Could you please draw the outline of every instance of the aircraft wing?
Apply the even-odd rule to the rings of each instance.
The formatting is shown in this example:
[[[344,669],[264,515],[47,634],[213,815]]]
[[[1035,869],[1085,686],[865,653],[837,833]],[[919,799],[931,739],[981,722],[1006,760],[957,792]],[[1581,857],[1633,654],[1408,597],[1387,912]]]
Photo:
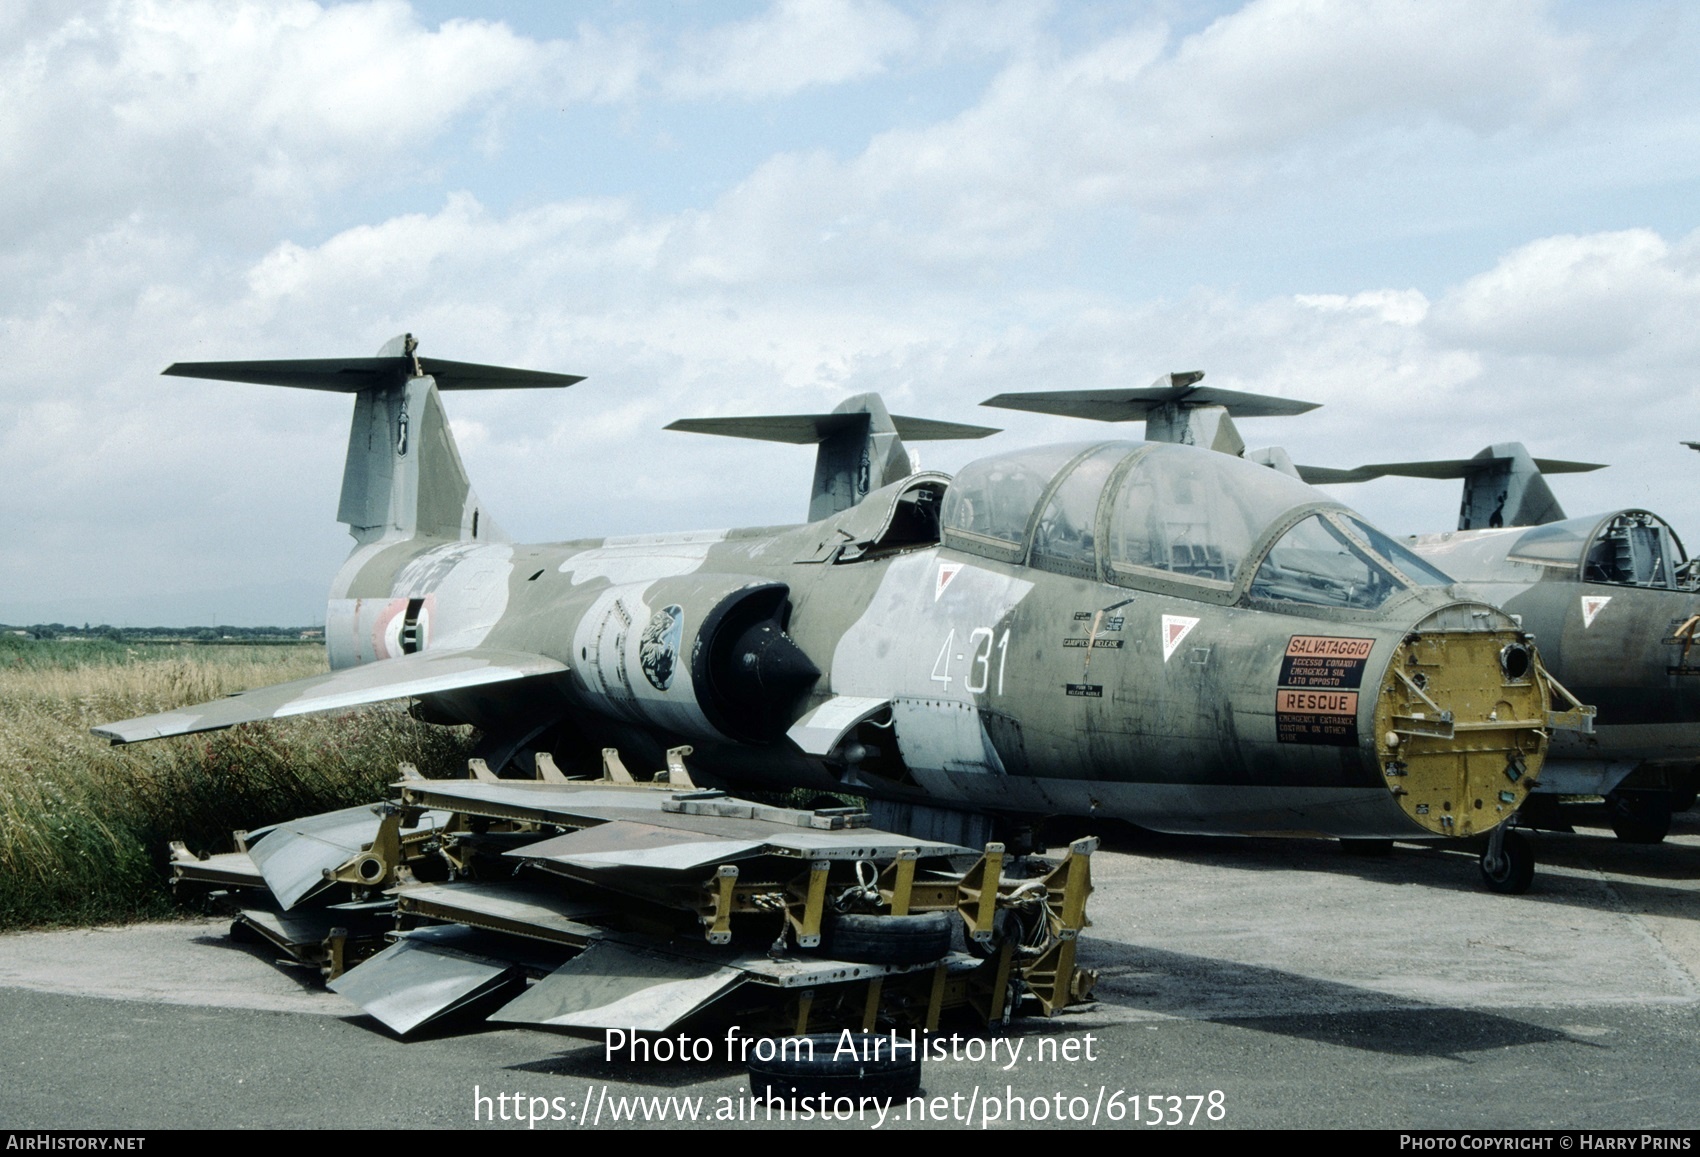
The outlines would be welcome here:
[[[532,653],[483,648],[472,648],[437,652],[425,651],[240,693],[208,703],[93,727],[93,733],[108,738],[116,745],[169,736],[220,729],[242,723],[326,711],[565,672],[568,667],[552,658]]]

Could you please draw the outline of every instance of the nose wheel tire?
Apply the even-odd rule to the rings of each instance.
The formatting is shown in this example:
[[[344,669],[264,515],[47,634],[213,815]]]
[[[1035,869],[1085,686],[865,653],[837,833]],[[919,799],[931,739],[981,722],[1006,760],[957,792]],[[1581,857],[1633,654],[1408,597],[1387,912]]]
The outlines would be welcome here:
[[[1484,884],[1489,890],[1499,894],[1518,895],[1526,893],[1532,884],[1535,868],[1535,857],[1532,843],[1522,832],[1500,829],[1494,832],[1480,858],[1479,867]]]

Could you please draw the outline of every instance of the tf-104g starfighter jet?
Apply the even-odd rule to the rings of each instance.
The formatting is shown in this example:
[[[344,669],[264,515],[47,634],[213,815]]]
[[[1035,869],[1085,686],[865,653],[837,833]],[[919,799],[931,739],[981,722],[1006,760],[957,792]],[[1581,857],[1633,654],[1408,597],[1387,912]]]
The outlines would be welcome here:
[[[1587,710],[1556,697],[1535,652],[1512,618],[1485,602],[1457,596],[1447,575],[1299,479],[1193,446],[1100,440],[1001,452],[948,475],[910,469],[904,436],[975,436],[993,431],[892,417],[872,394],[848,400],[835,414],[700,422],[715,432],[821,443],[807,524],[525,545],[504,538],[472,490],[445,417],[439,391],[497,386],[565,386],[581,379],[420,358],[409,337],[366,359],[175,364],[168,374],[351,392],[356,398],[339,514],[357,544],[334,580],[326,616],[331,673],[95,729],[119,744],[406,697],[425,720],[476,725],[489,765],[526,772],[540,750],[567,768],[596,766],[598,748],[620,748],[635,765],[660,766],[669,747],[694,746],[693,776],[709,786],[847,791],[906,808],[913,823],[961,814],[1108,816],[1169,832],[1459,838],[1499,832],[1539,777],[1554,726],[1587,727]]]
[[[1497,443],[1466,459],[1410,461],[1341,468],[1295,465],[1282,448],[1248,451],[1231,418],[1300,414],[1313,404],[1199,386],[1201,372],[1170,374],[1149,388],[1004,394],[988,400],[987,405],[1115,422],[1145,420],[1147,438],[1198,445],[1263,463],[1314,484],[1352,483],[1390,476],[1464,481],[1456,530],[1407,538],[1402,544],[1458,581],[1457,593],[1501,606],[1539,643],[1543,662],[1563,686],[1599,711],[1593,729],[1556,732],[1539,784],[1517,818],[1530,827],[1569,827],[1565,815],[1582,809],[1562,800],[1603,796],[1611,824],[1623,840],[1651,843],[1663,839],[1674,811],[1691,807],[1700,767],[1700,657],[1693,635],[1700,624],[1700,567],[1687,557],[1680,539],[1666,521],[1643,509],[1620,509],[1574,518],[1567,516],[1543,475],[1598,470],[1601,464],[1534,458],[1521,443]]]

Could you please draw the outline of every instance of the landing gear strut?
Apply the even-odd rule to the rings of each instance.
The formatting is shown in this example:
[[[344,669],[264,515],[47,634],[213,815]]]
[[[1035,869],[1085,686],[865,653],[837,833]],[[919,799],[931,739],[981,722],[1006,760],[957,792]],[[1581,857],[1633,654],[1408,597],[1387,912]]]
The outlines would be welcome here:
[[[1480,858],[1479,867],[1483,881],[1488,889],[1496,893],[1513,895],[1524,894],[1532,884],[1535,867],[1535,857],[1531,841],[1520,831],[1512,830],[1509,822],[1498,826],[1490,833],[1487,846]]]

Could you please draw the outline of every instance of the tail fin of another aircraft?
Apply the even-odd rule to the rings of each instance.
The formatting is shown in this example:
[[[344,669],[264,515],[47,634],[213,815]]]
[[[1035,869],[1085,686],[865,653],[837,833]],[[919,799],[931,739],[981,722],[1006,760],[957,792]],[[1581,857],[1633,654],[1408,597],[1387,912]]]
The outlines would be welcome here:
[[[1544,473],[1577,473],[1601,469],[1604,464],[1533,458],[1520,442],[1489,445],[1469,459],[1372,464],[1349,469],[1338,469],[1298,465],[1299,476],[1312,484],[1350,483],[1390,476],[1442,479],[1461,478],[1464,483],[1458,530],[1540,525],[1564,520],[1567,516],[1545,481]]]
[[[460,458],[438,391],[458,389],[565,387],[581,381],[582,377],[422,358],[410,333],[389,341],[373,358],[175,363],[164,374],[351,393],[356,397],[338,515],[361,545],[389,538],[431,537],[452,540],[499,540],[503,537],[479,505]]]
[[[1000,431],[994,428],[890,415],[878,394],[868,393],[847,398],[829,414],[682,419],[669,424],[666,429],[795,444],[819,444],[808,518],[814,522],[856,505],[871,491],[910,475],[914,471],[903,441],[978,439]]]

